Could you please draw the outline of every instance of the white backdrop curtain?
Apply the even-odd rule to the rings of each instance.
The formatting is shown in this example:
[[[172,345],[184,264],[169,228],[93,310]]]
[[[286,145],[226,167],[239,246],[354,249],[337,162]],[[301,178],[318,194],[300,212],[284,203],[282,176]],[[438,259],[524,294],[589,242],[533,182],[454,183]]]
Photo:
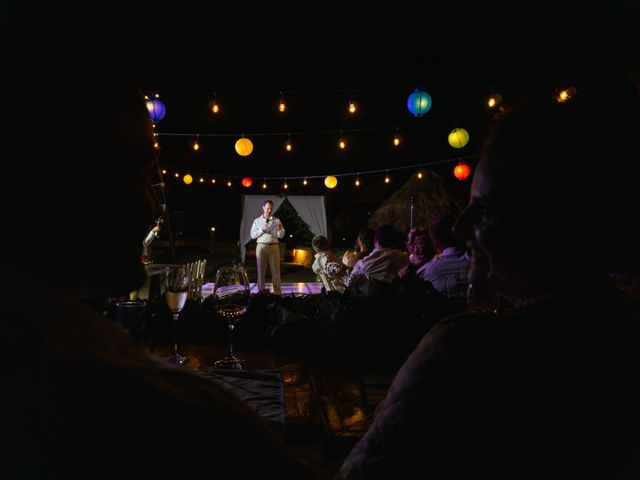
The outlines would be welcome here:
[[[324,196],[287,196],[286,198],[298,213],[314,235],[322,235],[327,236],[327,223]],[[270,200],[274,202],[274,206],[273,211],[276,212],[283,202],[285,198],[267,195],[242,195],[241,221],[240,228],[240,245],[243,262],[246,254],[246,244],[251,241],[250,231],[254,220],[262,214],[262,206],[266,200]]]

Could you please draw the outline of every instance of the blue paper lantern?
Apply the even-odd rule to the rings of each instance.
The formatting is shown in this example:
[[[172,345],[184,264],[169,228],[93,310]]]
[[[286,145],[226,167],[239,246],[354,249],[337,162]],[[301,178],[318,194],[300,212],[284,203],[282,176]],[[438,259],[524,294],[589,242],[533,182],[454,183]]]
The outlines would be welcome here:
[[[156,98],[147,100],[146,105],[149,112],[151,118],[153,122],[157,122],[161,120],[165,116],[166,110],[165,106],[162,101]]]
[[[409,95],[407,102],[407,106],[409,110],[414,116],[419,117],[426,113],[430,110],[432,104],[432,100],[430,95],[426,92],[417,88],[416,88],[414,92]]]

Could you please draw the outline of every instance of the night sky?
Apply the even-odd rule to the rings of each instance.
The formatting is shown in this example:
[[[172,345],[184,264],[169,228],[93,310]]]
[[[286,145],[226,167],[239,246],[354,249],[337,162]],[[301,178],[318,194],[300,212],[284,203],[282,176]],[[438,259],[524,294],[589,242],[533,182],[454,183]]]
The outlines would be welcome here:
[[[502,94],[506,106],[530,95],[551,95],[557,87],[567,85],[584,86],[597,79],[640,72],[640,6],[631,1],[588,1],[553,4],[514,2],[481,2],[475,7],[446,3],[397,1],[373,8],[370,2],[272,2],[259,6],[237,2],[178,2],[161,8],[152,3],[90,5],[61,2],[52,8],[62,30],[68,30],[129,73],[144,91],[159,93],[167,108],[166,117],[157,123],[161,146],[160,164],[170,172],[192,173],[196,181],[189,187],[169,175],[168,180],[169,208],[184,212],[184,236],[208,237],[209,227],[216,224],[220,240],[238,240],[241,193],[262,194],[263,177],[299,177],[390,169],[392,183],[384,185],[384,173],[361,175],[362,187],[353,186],[354,177],[340,177],[337,189],[328,191],[319,178],[303,188],[300,179],[288,181],[290,194],[326,194],[330,203],[329,225],[341,206],[365,195],[373,209],[418,169],[392,170],[399,167],[438,162],[432,169],[442,175],[455,193],[466,196],[471,181],[459,182],[450,173],[461,156],[473,167],[492,111],[485,104],[491,90]],[[407,111],[406,98],[417,86],[432,95],[433,108],[419,119]],[[453,149],[447,142],[447,134],[455,127],[467,128],[472,139],[463,149]],[[243,158],[234,153],[234,142],[244,133],[254,142],[254,154]],[[268,180],[268,194],[282,195],[284,179]],[[360,107],[354,118],[345,113],[349,95]],[[208,108],[214,92],[223,112],[217,117]],[[350,143],[347,151],[339,151],[336,145],[341,130]],[[252,176],[254,183],[250,190],[241,188],[237,177]],[[275,108],[281,91],[287,103],[287,112],[279,114]],[[390,146],[395,131],[404,137],[400,149]],[[290,154],[283,150],[289,132],[294,148]],[[198,134],[201,148],[197,153],[190,147]],[[225,186],[230,177],[234,187]]]

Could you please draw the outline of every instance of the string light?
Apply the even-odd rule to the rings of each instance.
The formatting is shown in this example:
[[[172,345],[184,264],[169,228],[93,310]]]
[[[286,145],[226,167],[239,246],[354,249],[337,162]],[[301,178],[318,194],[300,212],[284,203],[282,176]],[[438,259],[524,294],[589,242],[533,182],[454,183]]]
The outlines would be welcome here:
[[[204,178],[202,177],[200,177],[199,180],[200,183],[204,183]]]
[[[339,139],[338,143],[338,147],[342,150],[346,149],[347,143],[346,139],[345,138],[341,136]]]
[[[280,98],[278,104],[278,108],[279,112],[285,112],[286,108],[286,105],[284,100],[283,93],[284,92],[280,91]]]
[[[267,188],[267,179],[277,180],[282,179],[288,188],[288,179],[301,179],[303,186],[309,185],[309,179],[324,179],[329,176],[332,176],[331,183],[339,177],[355,177],[354,184],[357,186],[361,185],[360,175],[367,175],[385,172],[384,183],[391,183],[392,178],[389,173],[392,171],[399,171],[411,169],[416,169],[416,175],[419,179],[423,179],[425,175],[423,168],[426,167],[455,162],[459,164],[465,160],[477,158],[479,154],[473,154],[468,156],[451,158],[443,160],[418,164],[382,169],[355,172],[339,173],[328,175],[273,177],[263,177],[263,189]],[[197,172],[201,179],[209,178],[212,184],[216,183],[215,175],[211,173]],[[228,178],[227,186],[231,186],[231,178],[243,179],[248,177],[230,175]],[[175,177],[179,178],[181,173],[180,169],[172,168]],[[161,171],[166,175],[167,169],[163,168]],[[182,173],[191,174],[183,170]]]
[[[569,100],[575,95],[576,91],[575,87],[572,86],[567,88],[558,89],[555,94],[555,98],[558,103],[563,103]]]
[[[213,99],[211,102],[210,106],[212,113],[217,115],[220,111],[220,107],[218,102],[216,93],[214,91],[213,95]]]
[[[288,138],[285,144],[285,149],[288,153],[289,152],[292,150],[291,138],[291,134],[289,132],[288,137]]]
[[[353,115],[356,113],[357,109],[357,104],[352,100],[351,93],[349,93],[348,107],[347,109],[349,113],[349,114]]]
[[[228,187],[231,187],[232,185],[231,179],[229,177],[227,184]]]
[[[288,186],[286,178],[283,185],[283,187],[285,190],[288,189]]]
[[[193,149],[194,151],[198,151],[200,149],[199,140],[199,135],[198,135],[193,145]]]

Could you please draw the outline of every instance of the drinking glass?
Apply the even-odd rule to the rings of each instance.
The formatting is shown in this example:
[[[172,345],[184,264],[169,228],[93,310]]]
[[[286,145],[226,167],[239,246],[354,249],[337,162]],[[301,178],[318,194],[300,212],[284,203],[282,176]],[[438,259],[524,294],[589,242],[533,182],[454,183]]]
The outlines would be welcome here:
[[[173,316],[174,336],[174,352],[164,359],[173,364],[181,365],[187,361],[188,357],[181,355],[178,350],[178,340],[177,324],[180,313],[184,307],[188,296],[189,277],[185,265],[175,265],[166,267],[165,272],[165,296],[167,305]]]
[[[128,331],[130,339],[139,348],[143,341],[145,325],[146,305],[145,301],[122,301],[120,302],[116,302],[116,320],[119,325]]]
[[[236,324],[241,317],[246,313],[248,306],[250,295],[250,286],[248,276],[246,270],[240,265],[234,265],[230,267],[222,267],[216,272],[214,289],[213,293],[214,301],[214,305],[217,312],[227,323],[229,330],[229,350],[227,355],[214,363],[214,368],[227,369],[242,369],[245,362],[234,355],[233,346],[233,336]]]

